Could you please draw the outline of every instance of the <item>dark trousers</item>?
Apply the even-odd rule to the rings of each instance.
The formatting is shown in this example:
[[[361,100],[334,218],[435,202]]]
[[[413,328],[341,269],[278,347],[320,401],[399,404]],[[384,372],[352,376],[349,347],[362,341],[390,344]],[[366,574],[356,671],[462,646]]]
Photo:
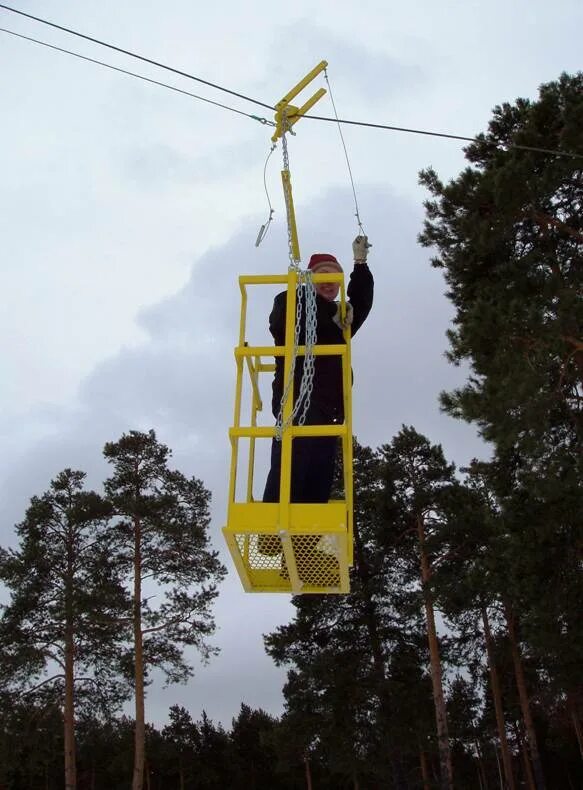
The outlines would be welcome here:
[[[329,499],[333,481],[338,441],[338,437],[303,437],[292,439],[291,486],[290,502],[299,503],[326,503]],[[271,467],[268,475],[263,498],[263,502],[280,502],[281,442],[273,439],[271,451]],[[332,424],[332,420],[325,415],[311,411],[306,424]]]

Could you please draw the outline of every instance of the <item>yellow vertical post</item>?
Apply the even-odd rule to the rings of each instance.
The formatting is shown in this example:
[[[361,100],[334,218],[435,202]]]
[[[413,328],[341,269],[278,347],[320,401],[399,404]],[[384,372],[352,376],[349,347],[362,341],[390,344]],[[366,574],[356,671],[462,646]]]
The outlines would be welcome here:
[[[352,433],[352,379],[351,356],[351,328],[346,328],[343,333],[346,349],[342,359],[343,400],[346,431],[342,439],[343,445],[343,468],[346,508],[347,512],[348,552],[348,565],[353,565],[353,456]],[[346,304],[343,284],[341,296],[344,318],[346,311]]]
[[[291,255],[294,262],[298,264],[301,260],[293,201],[290,174],[287,162],[287,152],[285,135],[291,128],[327,92],[322,87],[299,108],[289,103],[296,96],[326,68],[327,62],[322,60],[275,105],[275,130],[271,139],[275,143],[279,137],[283,137],[284,151],[284,169],[281,173],[286,206],[288,230],[290,239]]]
[[[283,405],[282,418],[282,424],[287,427],[282,431],[281,444],[280,503],[280,516],[279,520],[280,534],[290,580],[295,592],[299,592],[300,584],[294,557],[292,542],[289,535],[290,515],[292,448],[292,434],[290,421],[294,405],[295,387],[292,379],[288,397]],[[286,305],[285,351],[284,364],[284,382],[290,381],[293,357],[297,292],[296,291],[298,278],[296,270],[291,269],[288,274]]]
[[[247,502],[253,502],[253,485],[254,471],[255,449],[255,444],[256,440],[255,436],[250,436],[247,482]],[[247,357],[248,366],[252,381],[251,427],[257,427],[257,413],[258,407],[256,391],[253,378],[256,374],[252,363]]]
[[[293,260],[298,264],[301,260],[297,229],[291,183],[291,176],[289,171],[283,170],[281,174],[286,206],[288,227],[290,235],[291,250]]]

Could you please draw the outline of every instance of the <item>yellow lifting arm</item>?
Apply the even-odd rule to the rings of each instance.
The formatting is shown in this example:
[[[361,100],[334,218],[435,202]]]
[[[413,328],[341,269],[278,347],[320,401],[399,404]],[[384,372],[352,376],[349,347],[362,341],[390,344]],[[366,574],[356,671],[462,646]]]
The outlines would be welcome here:
[[[321,61],[275,105],[276,112],[275,117],[276,128],[271,140],[275,143],[281,136],[284,150],[284,169],[281,173],[283,189],[285,198],[290,250],[291,259],[297,264],[301,260],[291,183],[291,177],[287,160],[287,149],[285,135],[291,128],[327,92],[322,87],[300,107],[290,104],[291,100],[295,97],[327,67],[327,61]]]
[[[275,105],[276,112],[275,116],[276,128],[272,138],[272,142],[276,142],[278,138],[301,118],[320,98],[326,94],[326,90],[321,88],[303,105],[299,108],[290,104],[290,101],[298,95],[311,81],[327,67],[327,61],[322,61],[316,66],[310,72]],[[287,125],[284,130],[284,119],[287,118]]]

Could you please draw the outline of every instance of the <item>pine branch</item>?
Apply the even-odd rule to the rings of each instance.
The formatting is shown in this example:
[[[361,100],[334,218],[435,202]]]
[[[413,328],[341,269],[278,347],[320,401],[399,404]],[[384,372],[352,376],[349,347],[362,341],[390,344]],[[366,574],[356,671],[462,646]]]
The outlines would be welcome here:
[[[65,679],[65,674],[58,674],[60,675],[55,675],[39,683],[32,688],[25,691],[21,692],[21,696],[25,697],[28,696],[36,691],[40,688],[53,681],[59,679]]]

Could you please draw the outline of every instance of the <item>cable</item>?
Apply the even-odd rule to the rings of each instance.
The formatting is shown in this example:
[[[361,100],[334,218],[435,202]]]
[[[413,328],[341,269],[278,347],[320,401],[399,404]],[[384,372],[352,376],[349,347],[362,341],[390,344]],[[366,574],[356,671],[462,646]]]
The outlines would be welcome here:
[[[268,189],[266,177],[268,164],[271,156],[276,147],[276,143],[273,143],[266,158],[263,171],[263,179],[264,187],[269,207],[269,216],[266,223],[262,224],[259,231],[256,240],[255,245],[257,248],[266,236],[273,218],[274,210],[272,206]]]
[[[336,120],[341,141],[343,148],[347,166],[352,189],[355,207],[355,214],[357,221],[357,223],[362,235],[366,237],[366,234],[360,217],[357,196],[351,167],[342,129],[340,124],[338,121],[338,116],[328,75],[326,69],[324,69],[324,74]]]
[[[325,117],[306,114],[302,117],[314,120],[381,129],[386,130],[423,135],[471,142],[475,143],[482,142],[477,138],[426,130],[388,125],[375,123]],[[539,147],[523,145],[515,143],[512,143],[507,147],[516,149],[559,156],[565,156],[575,158],[583,157],[583,154]]]
[[[49,21],[0,3],[0,8],[41,23],[99,45],[121,53],[224,92],[273,111],[274,107],[258,100],[162,63]],[[302,116],[307,119],[371,128],[457,140],[475,143],[480,142],[477,138],[428,130],[353,120],[311,115]],[[533,152],[573,158],[581,158],[583,154],[511,143],[508,148]],[[116,70],[148,81],[145,77],[120,69]],[[82,59],[91,60],[91,59],[63,49],[61,50]],[[59,48],[34,39],[27,39],[55,49]],[[115,70],[117,68],[93,59],[94,62]],[[249,117],[264,123],[271,123],[250,114]],[[170,86],[166,86],[175,91],[193,95]],[[3,29],[2,30],[16,36],[20,35]],[[165,85],[154,80],[149,80],[156,84]],[[202,99],[211,103],[209,99]]]
[[[275,109],[270,105],[266,104],[237,92],[185,72],[148,58],[71,29],[24,12],[6,5],[0,3],[0,8],[41,23],[62,31],[121,53],[187,78],[191,79],[229,94],[272,110]]]
[[[4,28],[0,28],[0,32],[4,32],[8,34],[72,56],[85,61],[90,62],[144,81],[196,99],[247,117],[257,120],[263,124],[275,126],[275,123],[259,117],[195,94],[168,84],[112,65],[48,43],[31,37],[26,36]]]

